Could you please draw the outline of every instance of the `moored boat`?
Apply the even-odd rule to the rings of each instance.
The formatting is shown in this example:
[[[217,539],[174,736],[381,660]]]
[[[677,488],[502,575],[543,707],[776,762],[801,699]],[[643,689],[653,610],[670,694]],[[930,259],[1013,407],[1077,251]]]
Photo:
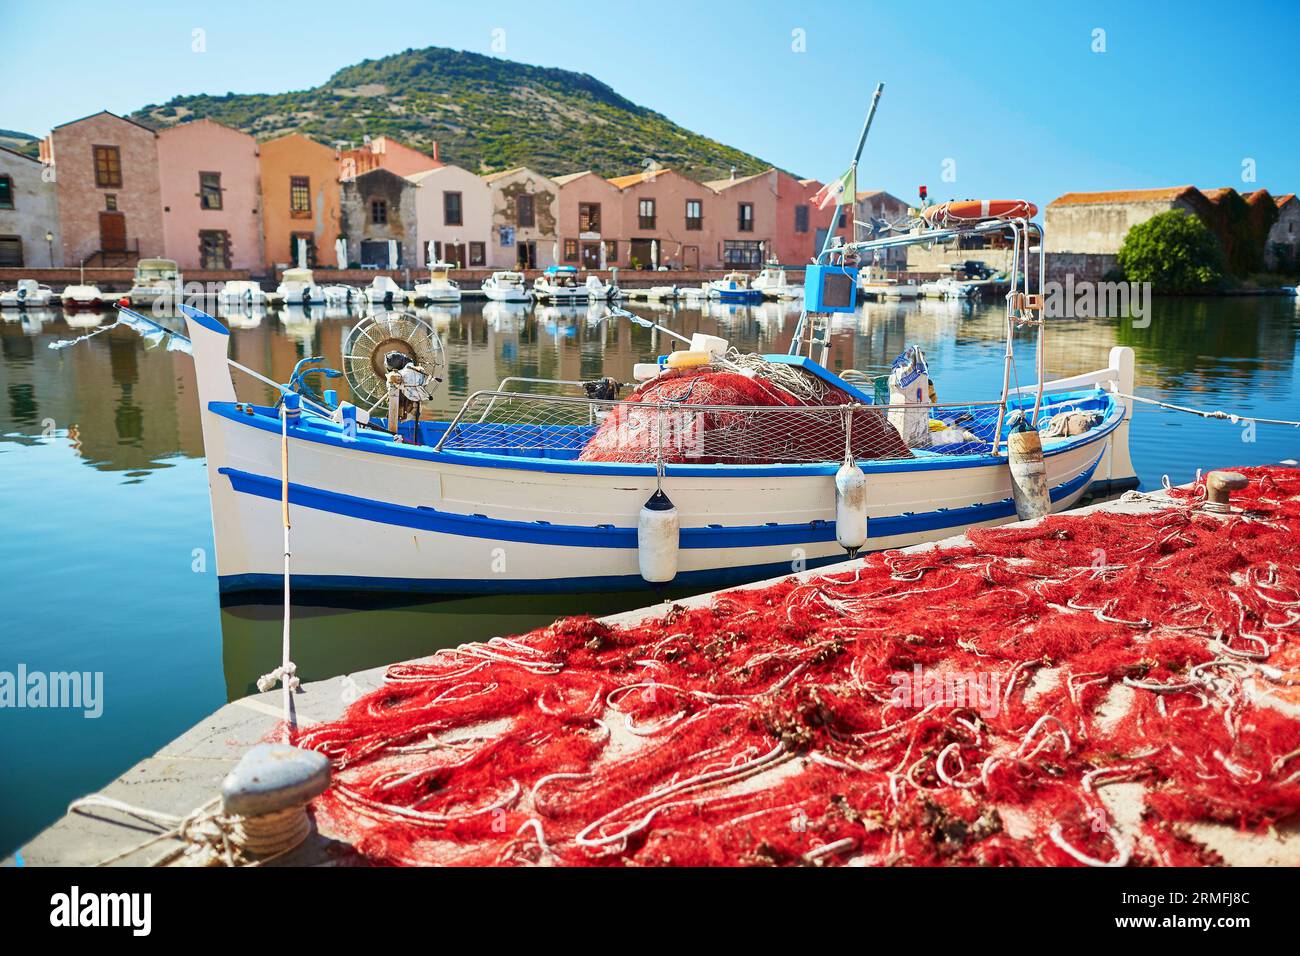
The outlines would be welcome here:
[[[776,300],[789,300],[802,299],[804,292],[803,286],[789,283],[785,268],[774,261],[764,267],[751,284],[753,288],[758,290],[765,299]]]
[[[11,309],[35,309],[48,307],[55,296],[49,286],[40,283],[33,279],[18,279],[15,289],[0,292],[0,308]]]
[[[133,306],[151,306],[156,303],[171,307],[180,302],[182,295],[182,278],[177,264],[174,260],[159,258],[139,259],[135,269],[132,288],[128,292],[127,297]]]
[[[268,300],[267,295],[258,282],[247,280],[232,280],[224,283],[218,293],[217,298],[220,305],[225,306],[247,306],[252,307],[265,306]]]
[[[527,288],[524,273],[512,271],[497,271],[482,282],[481,289],[487,299],[494,302],[527,303],[532,298]]]
[[[291,268],[284,271],[276,290],[276,296],[283,304],[301,305],[324,304],[326,300],[325,292],[322,287],[316,284],[312,270],[305,268]]]
[[[462,293],[458,283],[450,278],[450,272],[454,267],[453,263],[435,262],[429,265],[429,280],[414,285],[413,301],[433,303],[457,303],[461,301]]]
[[[104,303],[104,295],[97,286],[86,284],[78,284],[66,286],[60,295],[60,303],[65,310],[89,309],[99,309]]]
[[[571,266],[550,266],[533,281],[533,297],[539,301],[555,303],[570,303],[587,300],[589,293],[586,284],[577,282],[577,268]]]
[[[375,277],[365,291],[366,297],[371,304],[388,307],[405,304],[409,294],[399,286],[391,277],[384,275]]]
[[[762,291],[753,287],[749,274],[737,271],[727,273],[722,279],[716,279],[706,283],[705,288],[708,298],[727,303],[753,303],[762,302],[764,295]]]

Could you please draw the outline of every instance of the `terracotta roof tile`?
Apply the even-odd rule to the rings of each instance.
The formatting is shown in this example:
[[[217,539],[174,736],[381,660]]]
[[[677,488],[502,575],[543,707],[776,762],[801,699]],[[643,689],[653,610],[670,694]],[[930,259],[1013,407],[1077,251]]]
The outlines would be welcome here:
[[[669,171],[667,168],[660,168],[608,179],[608,181],[619,189],[623,189],[644,181],[652,180],[662,174]]]
[[[1155,189],[1088,192],[1073,192],[1064,194],[1051,202],[1049,206],[1100,204],[1115,204],[1160,201],[1171,201],[1199,191],[1193,185],[1180,186]]]

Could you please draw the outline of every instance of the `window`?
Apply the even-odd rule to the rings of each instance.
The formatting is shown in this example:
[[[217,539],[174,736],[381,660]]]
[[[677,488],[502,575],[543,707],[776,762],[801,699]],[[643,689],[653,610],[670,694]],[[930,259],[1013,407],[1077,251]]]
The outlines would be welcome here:
[[[290,250],[289,261],[296,266],[298,262],[300,240],[306,243],[306,268],[316,268],[317,264],[315,237],[312,232],[292,232],[290,239]],[[339,268],[345,268],[347,263],[341,263]]]
[[[752,232],[754,228],[753,207],[752,203],[738,203],[738,231],[745,232]]]
[[[486,263],[486,244],[483,242],[469,242],[469,263],[470,267],[483,267]]]
[[[229,233],[223,230],[201,230],[199,234],[199,250],[200,268],[206,270],[222,270],[230,268],[229,245]]]
[[[601,208],[599,203],[579,203],[579,233],[599,232],[601,227]]]
[[[761,266],[762,248],[762,242],[750,240],[724,240],[723,258],[725,266],[729,267],[750,266]]]
[[[794,227],[796,233],[805,233],[809,232],[810,215],[810,207],[806,204],[800,204],[795,207],[795,223]]]
[[[0,236],[0,267],[22,267],[24,263],[22,241],[21,236]]]
[[[639,200],[639,210],[638,225],[640,229],[647,230],[655,228],[656,213],[655,210],[655,200],[647,198]]]
[[[386,200],[381,199],[371,200],[370,208],[371,216],[371,223],[375,225],[386,225],[388,222],[388,205]]]
[[[605,243],[607,265],[618,262],[618,243],[614,240],[606,240]]]
[[[222,199],[221,176],[220,172],[199,172],[199,189],[200,207],[205,210],[219,210],[223,208]]]
[[[14,209],[13,183],[11,177],[6,175],[0,175],[0,208],[9,209]]]
[[[685,229],[691,231],[698,231],[702,229],[702,202],[699,200],[686,200],[685,223]]]
[[[120,188],[122,184],[122,176],[119,147],[113,146],[105,146],[95,145],[93,151],[96,186],[100,188]]]
[[[530,195],[518,195],[515,202],[516,216],[516,226],[520,228],[531,228],[535,226],[535,216],[534,197]]]
[[[463,226],[462,193],[458,191],[443,191],[444,215],[444,226]]]
[[[564,239],[563,256],[565,262],[576,262],[578,258],[578,242],[574,239]]]
[[[837,225],[837,229],[844,229],[847,225],[847,206],[841,206],[840,208]]]
[[[290,176],[290,212],[291,218],[311,218],[311,199],[310,178],[305,176]]]
[[[117,195],[115,194],[105,194],[105,210],[110,212],[118,210]]]

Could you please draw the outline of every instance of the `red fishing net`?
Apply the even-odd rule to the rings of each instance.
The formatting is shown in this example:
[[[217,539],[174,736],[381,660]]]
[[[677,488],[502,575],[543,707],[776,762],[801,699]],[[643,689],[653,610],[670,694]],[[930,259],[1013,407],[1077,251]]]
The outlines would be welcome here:
[[[376,863],[727,865],[811,863],[1185,865],[1219,862],[1194,825],[1212,822],[1256,834],[1300,812],[1300,569],[1300,470],[1257,468],[1228,518],[1206,514],[1196,494],[1178,493],[1179,505],[1139,515],[1054,516],[1035,527],[972,531],[970,547],[875,554],[829,573],[718,595],[705,608],[681,609],[627,628],[575,617],[524,636],[468,645],[389,670],[387,686],[355,703],[338,722],[302,731],[299,743],[331,756],[335,783],[314,805],[320,824]]]
[[[779,462],[838,461],[844,457],[848,437],[856,459],[907,458],[911,453],[882,410],[861,406],[849,412],[827,407],[856,404],[844,391],[829,385],[811,382],[807,397],[801,398],[774,382],[707,365],[668,371],[634,389],[625,402],[614,407],[578,457],[583,461],[655,462],[661,458],[665,462],[755,464]],[[702,411],[694,406],[736,406],[738,410]],[[781,367],[788,375],[803,376],[792,368]]]

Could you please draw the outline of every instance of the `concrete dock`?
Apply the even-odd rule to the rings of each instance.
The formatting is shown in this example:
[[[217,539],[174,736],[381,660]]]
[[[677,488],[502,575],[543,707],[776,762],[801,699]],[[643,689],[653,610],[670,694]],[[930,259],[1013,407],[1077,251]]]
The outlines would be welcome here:
[[[277,690],[231,702],[102,789],[102,796],[176,817],[186,817],[220,793],[221,781],[250,747],[273,737],[281,717],[281,693]],[[162,829],[109,809],[66,814],[19,851],[26,866],[92,866],[144,842]],[[1300,865],[1300,825],[1258,833],[1244,832],[1229,824],[1199,823],[1186,826],[1187,834],[1216,853],[1229,865]],[[295,699],[301,726],[335,720],[355,698],[383,685],[386,668],[382,667],[304,685]],[[313,832],[304,844],[271,865],[346,865],[363,862],[350,846],[327,829]],[[1143,811],[1145,784],[1137,782],[1110,785],[1100,793],[1120,834],[1136,826]],[[1139,516],[1171,508],[1170,495],[1162,492],[1093,505],[1070,513],[1079,516],[1098,511]],[[670,604],[659,604],[602,619],[609,624],[632,624],[667,613]],[[757,589],[780,581],[807,580],[848,568],[848,563],[744,586]],[[165,841],[119,861],[123,865],[145,865],[169,849]],[[904,550],[913,552],[970,545],[965,535]],[[716,595],[704,594],[672,603],[688,607],[708,606]]]

